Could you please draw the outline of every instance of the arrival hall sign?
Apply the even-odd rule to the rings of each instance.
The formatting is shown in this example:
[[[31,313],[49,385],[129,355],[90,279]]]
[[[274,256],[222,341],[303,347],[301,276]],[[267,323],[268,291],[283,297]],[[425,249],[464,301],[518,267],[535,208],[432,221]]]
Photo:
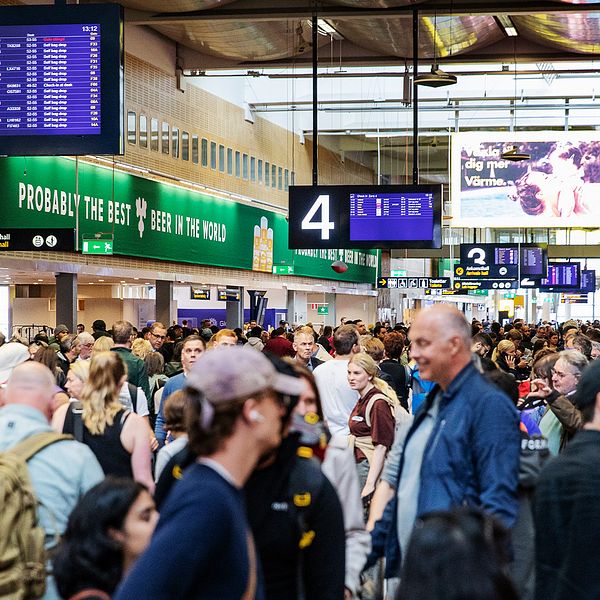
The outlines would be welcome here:
[[[0,159],[0,179],[2,186],[0,221],[3,227],[19,228],[54,227],[75,229],[78,223],[80,249],[84,239],[89,240],[99,233],[113,235],[113,254],[273,273],[273,265],[293,265],[295,275],[358,282],[375,282],[378,252],[371,250],[288,250],[288,224],[282,214],[185,188],[151,180],[79,160],[79,180],[76,186],[75,159],[60,157],[40,157],[32,158],[10,157]],[[329,266],[336,260],[343,260],[350,268],[343,274],[335,274]]]

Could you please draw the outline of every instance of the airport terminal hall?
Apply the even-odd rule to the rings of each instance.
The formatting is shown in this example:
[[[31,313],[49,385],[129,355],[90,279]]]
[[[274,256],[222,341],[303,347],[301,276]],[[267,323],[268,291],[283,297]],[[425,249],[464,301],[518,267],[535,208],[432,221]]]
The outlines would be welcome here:
[[[0,0],[0,600],[600,600],[600,293],[600,73],[600,0]]]

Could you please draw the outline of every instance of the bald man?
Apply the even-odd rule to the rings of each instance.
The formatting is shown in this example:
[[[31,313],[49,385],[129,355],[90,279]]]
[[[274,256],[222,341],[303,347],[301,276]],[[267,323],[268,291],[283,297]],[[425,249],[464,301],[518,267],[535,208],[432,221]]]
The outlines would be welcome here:
[[[517,493],[520,444],[519,419],[517,411],[509,398],[480,375],[471,360],[471,329],[463,315],[451,305],[439,304],[421,311],[410,329],[411,355],[418,364],[421,378],[437,383],[417,412],[396,460],[389,460],[379,485],[389,499],[383,515],[373,529],[373,552],[369,561],[386,554],[386,577],[398,577],[402,558],[406,550],[416,519],[432,511],[443,511],[463,504],[481,508],[496,517],[509,528],[516,520],[518,506]]]
[[[56,547],[56,541],[65,531],[68,517],[81,496],[90,488],[104,478],[102,469],[89,447],[72,439],[66,439],[52,443],[35,454],[27,463],[34,492],[39,503],[39,521],[46,534],[46,549]],[[36,434],[52,432],[49,422],[53,404],[55,381],[53,374],[46,366],[36,362],[26,362],[14,368],[4,391],[4,405],[0,410],[0,452],[8,450],[20,442]],[[42,600],[59,600],[59,596],[51,576],[47,580],[47,589]]]

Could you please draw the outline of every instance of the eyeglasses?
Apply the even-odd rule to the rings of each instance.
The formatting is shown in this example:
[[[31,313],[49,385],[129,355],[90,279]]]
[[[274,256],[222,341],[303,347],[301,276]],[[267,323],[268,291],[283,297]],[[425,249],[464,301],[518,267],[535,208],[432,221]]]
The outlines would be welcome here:
[[[165,335],[158,335],[152,332],[149,334],[158,339],[166,339],[167,336]]]
[[[565,373],[552,369],[551,371],[553,375],[560,379],[561,379],[569,375],[576,376],[579,374],[575,373]]]

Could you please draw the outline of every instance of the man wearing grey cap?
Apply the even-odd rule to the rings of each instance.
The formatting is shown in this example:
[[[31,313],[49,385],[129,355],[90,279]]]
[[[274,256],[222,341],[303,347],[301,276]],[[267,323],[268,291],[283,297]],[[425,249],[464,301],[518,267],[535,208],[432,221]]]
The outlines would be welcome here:
[[[281,443],[281,419],[291,395],[299,395],[304,389],[299,379],[278,373],[268,359],[259,352],[248,352],[239,347],[217,348],[200,356],[186,378],[189,392],[188,429],[190,449],[200,458],[185,471],[181,480],[177,482],[163,506],[161,517],[150,545],[119,589],[116,600],[184,598],[188,600],[214,599],[229,600],[263,598],[262,582],[257,578],[255,547],[245,515],[245,506],[241,489],[261,457]]]
[[[581,412],[583,427],[561,454],[544,468],[538,481],[535,497],[534,516],[536,531],[536,600],[570,600],[588,598],[597,598],[600,591],[600,570],[598,566],[598,541],[600,537],[600,454],[600,362],[593,362],[582,372],[575,396],[576,403]]]

